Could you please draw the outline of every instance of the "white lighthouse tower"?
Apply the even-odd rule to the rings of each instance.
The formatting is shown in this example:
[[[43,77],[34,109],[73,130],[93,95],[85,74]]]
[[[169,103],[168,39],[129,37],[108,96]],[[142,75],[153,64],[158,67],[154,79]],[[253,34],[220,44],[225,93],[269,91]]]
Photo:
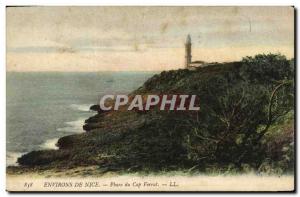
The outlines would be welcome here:
[[[191,42],[191,38],[190,35],[188,35],[186,40],[185,47],[185,67],[188,68],[189,68],[189,67],[191,63],[192,58],[191,51],[191,44],[192,46]]]
[[[186,40],[185,47],[185,68],[190,70],[194,70],[198,68],[198,67],[202,67],[207,66],[210,64],[203,61],[193,61],[192,63],[192,44],[190,35],[188,35]]]

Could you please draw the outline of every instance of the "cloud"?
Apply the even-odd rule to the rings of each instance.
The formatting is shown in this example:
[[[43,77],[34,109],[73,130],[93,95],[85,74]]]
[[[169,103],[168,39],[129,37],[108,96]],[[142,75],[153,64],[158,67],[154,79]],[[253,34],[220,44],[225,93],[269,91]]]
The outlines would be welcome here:
[[[71,48],[65,47],[54,47],[36,46],[29,46],[27,47],[13,47],[7,48],[8,53],[9,52],[20,53],[74,53],[77,51]]]
[[[193,57],[206,61],[222,61],[239,60],[244,54],[249,55],[253,54],[255,49],[259,52],[277,51],[289,55],[293,54],[294,40],[294,11],[292,7],[198,7],[193,7],[7,7],[7,51],[9,58],[8,68],[15,68],[27,70],[62,70],[69,69],[73,65],[72,70],[105,70],[109,69],[116,70],[118,66],[123,66],[122,69],[127,68],[139,70],[182,67],[184,55],[184,43],[187,34],[191,34],[193,45]],[[226,54],[225,49],[230,50]]]

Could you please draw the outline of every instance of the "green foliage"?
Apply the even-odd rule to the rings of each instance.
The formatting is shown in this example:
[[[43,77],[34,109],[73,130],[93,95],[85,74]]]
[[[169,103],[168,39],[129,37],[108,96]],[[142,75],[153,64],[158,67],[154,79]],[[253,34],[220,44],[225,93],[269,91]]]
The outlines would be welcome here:
[[[249,172],[255,171],[267,173],[281,173],[293,170],[294,155],[293,148],[293,118],[290,114],[294,107],[294,68],[293,61],[288,61],[284,56],[276,54],[270,54],[244,58],[242,62],[216,64],[190,71],[185,69],[173,71],[165,71],[151,78],[141,87],[131,94],[141,94],[159,93],[168,94],[196,94],[200,99],[200,112],[186,111],[166,111],[152,110],[146,113],[132,112],[113,112],[107,115],[93,117],[92,126],[96,128],[85,134],[68,136],[60,139],[58,151],[52,151],[47,158],[53,158],[42,164],[38,161],[47,153],[42,151],[38,153],[30,153],[20,158],[21,164],[33,166],[39,165],[58,166],[99,165],[101,169],[132,172],[141,171],[151,172],[160,171],[186,170],[191,173],[196,171],[215,173]],[[61,157],[63,152],[68,153],[68,157]],[[30,154],[34,159],[29,159]]]
[[[263,54],[259,54],[261,55],[257,55],[254,57],[247,57],[243,58],[242,63],[243,65],[241,71],[241,75],[247,80],[254,83],[263,83],[264,85],[268,85],[273,83],[273,82],[286,79],[290,79],[293,77],[293,73],[294,69],[292,67],[291,62],[287,60],[285,56],[278,54],[269,54],[267,55]]]

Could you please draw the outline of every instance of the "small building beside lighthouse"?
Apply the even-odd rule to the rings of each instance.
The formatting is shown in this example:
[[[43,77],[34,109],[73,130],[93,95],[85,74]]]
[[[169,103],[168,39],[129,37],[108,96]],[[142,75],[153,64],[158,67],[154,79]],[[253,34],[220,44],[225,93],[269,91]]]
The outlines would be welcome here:
[[[185,68],[192,70],[196,69],[197,67],[201,67],[206,66],[206,63],[203,61],[193,61],[192,63],[192,44],[191,37],[192,36],[188,35],[186,40],[185,47]]]

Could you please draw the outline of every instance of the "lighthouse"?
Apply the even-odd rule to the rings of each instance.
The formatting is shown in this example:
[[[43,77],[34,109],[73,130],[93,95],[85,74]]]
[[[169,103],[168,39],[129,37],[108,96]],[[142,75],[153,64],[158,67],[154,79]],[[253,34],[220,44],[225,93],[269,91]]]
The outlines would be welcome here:
[[[193,70],[197,69],[198,67],[202,67],[207,66],[210,64],[203,61],[197,60],[199,61],[192,61],[192,44],[190,35],[188,35],[186,39],[185,46],[185,61],[184,65],[186,69]]]
[[[192,46],[191,42],[191,38],[190,35],[188,35],[186,40],[185,47],[185,67],[188,68],[189,68],[189,67],[191,63],[192,58],[191,51],[191,44]]]

